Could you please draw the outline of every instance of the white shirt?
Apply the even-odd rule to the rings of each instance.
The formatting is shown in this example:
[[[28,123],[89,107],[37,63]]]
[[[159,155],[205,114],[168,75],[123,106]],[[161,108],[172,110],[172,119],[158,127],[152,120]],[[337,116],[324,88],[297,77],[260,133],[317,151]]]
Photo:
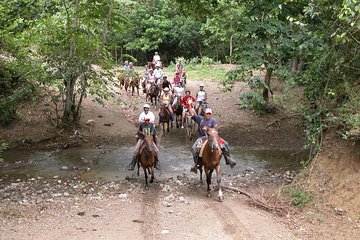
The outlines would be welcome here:
[[[154,74],[155,78],[161,79],[162,80],[163,75],[163,71],[160,67],[159,69],[155,69],[154,72]]]
[[[183,87],[181,87],[175,86],[174,88],[174,92],[176,96],[180,96],[180,97],[185,95],[185,91]]]
[[[145,118],[145,117],[150,119],[150,122],[153,123],[154,123],[155,119],[155,116],[154,115],[150,110],[146,115],[145,112],[142,112],[139,117],[139,123],[143,123]]]
[[[204,91],[199,90],[197,93],[197,101],[204,101],[205,100],[205,96],[206,92]]]
[[[154,74],[150,74],[149,73],[148,78],[149,83],[154,83],[155,82],[155,78]]]
[[[153,61],[155,61],[156,62],[161,60],[159,55],[154,55],[153,57]]]

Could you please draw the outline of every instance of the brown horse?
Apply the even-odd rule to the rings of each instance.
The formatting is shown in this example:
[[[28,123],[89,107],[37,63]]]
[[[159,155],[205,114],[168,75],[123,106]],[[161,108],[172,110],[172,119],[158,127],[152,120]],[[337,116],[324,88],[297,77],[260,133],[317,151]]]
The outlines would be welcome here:
[[[134,95],[135,89],[137,90],[137,94],[139,97],[139,87],[140,77],[138,73],[134,73],[132,74],[133,76],[131,78],[130,85],[132,93],[132,97]]]
[[[154,107],[156,109],[157,104],[157,100],[159,93],[159,86],[156,84],[152,84],[149,89],[148,91],[147,89],[146,98],[146,103],[148,100],[149,97],[150,99],[151,103]]]
[[[174,116],[175,114],[176,127],[179,128],[180,128],[180,127],[182,123],[182,118],[183,106],[181,104],[181,97],[179,96],[176,97],[177,101],[173,104]]]
[[[200,153],[200,160],[201,164],[204,168],[207,184],[207,197],[211,197],[210,187],[212,175],[213,170],[215,169],[216,170],[218,190],[218,198],[221,202],[224,198],[221,187],[220,168],[220,164],[221,154],[222,154],[220,146],[218,142],[218,133],[215,129],[211,128],[207,131],[207,141],[205,145]],[[200,174],[202,174],[202,172],[200,169]],[[202,176],[199,177],[202,178]]]
[[[139,173],[140,165],[141,165],[143,169],[145,177],[145,188],[148,189],[148,175],[147,171],[151,174],[150,183],[153,183],[154,178],[155,158],[156,154],[153,143],[152,138],[154,137],[151,135],[145,135],[144,142],[144,146],[142,150],[141,151],[138,163],[138,169],[137,174],[139,177]]]
[[[162,128],[164,133],[165,133],[165,124],[167,124],[166,129],[168,133],[169,131],[169,126],[171,123],[171,128],[173,127],[171,119],[171,116],[169,111],[165,105],[163,103],[160,108],[160,118],[161,116],[160,124],[162,124]]]

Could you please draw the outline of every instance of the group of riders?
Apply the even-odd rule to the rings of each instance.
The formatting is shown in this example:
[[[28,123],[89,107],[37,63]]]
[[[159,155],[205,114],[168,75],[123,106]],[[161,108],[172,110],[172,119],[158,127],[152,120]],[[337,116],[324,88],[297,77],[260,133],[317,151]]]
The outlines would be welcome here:
[[[159,95],[160,105],[165,107],[169,112],[172,121],[174,121],[174,113],[173,106],[180,103],[182,107],[181,127],[183,130],[186,119],[186,115],[190,115],[196,123],[198,127],[197,134],[197,138],[192,147],[192,152],[194,164],[191,168],[191,172],[197,173],[197,169],[199,168],[201,159],[199,156],[200,150],[206,141],[208,129],[213,129],[217,130],[219,126],[216,120],[212,115],[213,113],[211,109],[207,107],[202,113],[200,110],[207,100],[207,94],[204,88],[204,84],[201,83],[195,97],[191,95],[190,91],[185,89],[181,80],[181,76],[185,73],[184,69],[181,63],[176,63],[176,69],[172,83],[168,80],[163,71],[159,54],[156,51],[152,62],[155,66],[155,69],[149,68],[146,69],[147,73],[144,79],[147,83],[145,86],[147,92],[152,87],[157,84],[160,89]],[[143,104],[143,111],[139,117],[139,128],[137,134],[137,143],[135,147],[131,162],[128,167],[128,170],[132,171],[139,159],[141,148],[144,142],[145,135],[151,135],[153,138],[155,154],[155,168],[160,170],[158,143],[158,139],[157,132],[155,128],[155,117],[154,113],[150,111],[150,104]],[[229,147],[227,142],[219,137],[218,142],[221,149],[221,153],[224,157],[227,165],[232,168],[237,164],[230,156]],[[124,70],[128,70],[132,71],[133,67],[132,63],[126,61],[124,65]],[[159,124],[161,120],[160,110],[159,112]]]

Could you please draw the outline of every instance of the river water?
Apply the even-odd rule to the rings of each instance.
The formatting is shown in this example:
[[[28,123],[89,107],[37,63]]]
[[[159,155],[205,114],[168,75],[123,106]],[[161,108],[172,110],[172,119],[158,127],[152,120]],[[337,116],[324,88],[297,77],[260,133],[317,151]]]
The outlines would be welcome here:
[[[134,172],[129,172],[126,168],[130,161],[132,154],[133,146],[129,144],[128,146],[102,146],[95,148],[74,148],[54,150],[12,150],[6,151],[3,155],[5,162],[0,165],[1,177],[11,180],[22,179],[36,177],[50,178],[57,176],[60,178],[69,178],[80,175],[82,179],[92,181],[98,180],[105,181],[111,181],[122,180],[127,176],[131,176]],[[237,165],[232,169],[225,165],[222,159],[222,172],[226,174],[236,174],[251,169],[256,171],[263,170],[278,172],[292,171],[295,172],[301,168],[301,161],[306,160],[307,155],[305,151],[293,150],[292,151],[282,150],[244,149],[237,146],[231,146],[231,154]],[[174,141],[174,137],[166,137],[162,139],[160,146],[160,158],[162,170],[160,177],[168,177],[185,173],[189,173],[190,168],[193,162],[190,150],[190,145],[180,140]]]

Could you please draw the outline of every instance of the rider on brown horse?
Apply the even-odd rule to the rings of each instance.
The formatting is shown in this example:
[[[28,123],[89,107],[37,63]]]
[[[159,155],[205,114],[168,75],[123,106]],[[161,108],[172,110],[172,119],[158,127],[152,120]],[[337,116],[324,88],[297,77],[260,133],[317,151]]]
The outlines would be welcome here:
[[[206,138],[206,130],[210,128],[213,128],[218,129],[218,125],[216,120],[212,116],[212,110],[209,108],[205,110],[205,116],[203,117],[199,115],[197,115],[195,111],[192,107],[189,111],[193,119],[197,122],[198,126],[198,138],[195,142],[192,147],[192,152],[194,160],[195,165],[191,168],[191,172],[197,173],[197,170],[199,162],[199,152],[202,146],[204,141]],[[222,154],[224,157],[227,165],[229,165],[232,169],[236,164],[236,163],[230,156],[229,148],[227,142],[220,138],[219,139],[219,143],[221,148]]]
[[[144,141],[144,136],[147,135],[152,135],[155,146],[156,156],[155,168],[159,170],[160,170],[160,163],[158,157],[158,152],[159,152],[157,147],[158,143],[158,139],[156,130],[153,123],[150,123],[150,118],[147,117],[143,120],[145,120],[145,122],[140,124],[139,129],[137,133],[138,138],[137,143],[135,147],[133,155],[132,160],[127,169],[131,171],[135,169],[134,168],[138,160],[140,153],[141,146],[143,145]]]
[[[171,117],[171,121],[174,121],[174,115],[171,103],[173,99],[172,100],[172,96],[169,92],[170,89],[167,87],[165,87],[163,91],[164,91],[162,95],[160,97],[160,104],[165,106],[164,107],[169,111]],[[159,110],[159,124],[161,121],[161,107]]]

